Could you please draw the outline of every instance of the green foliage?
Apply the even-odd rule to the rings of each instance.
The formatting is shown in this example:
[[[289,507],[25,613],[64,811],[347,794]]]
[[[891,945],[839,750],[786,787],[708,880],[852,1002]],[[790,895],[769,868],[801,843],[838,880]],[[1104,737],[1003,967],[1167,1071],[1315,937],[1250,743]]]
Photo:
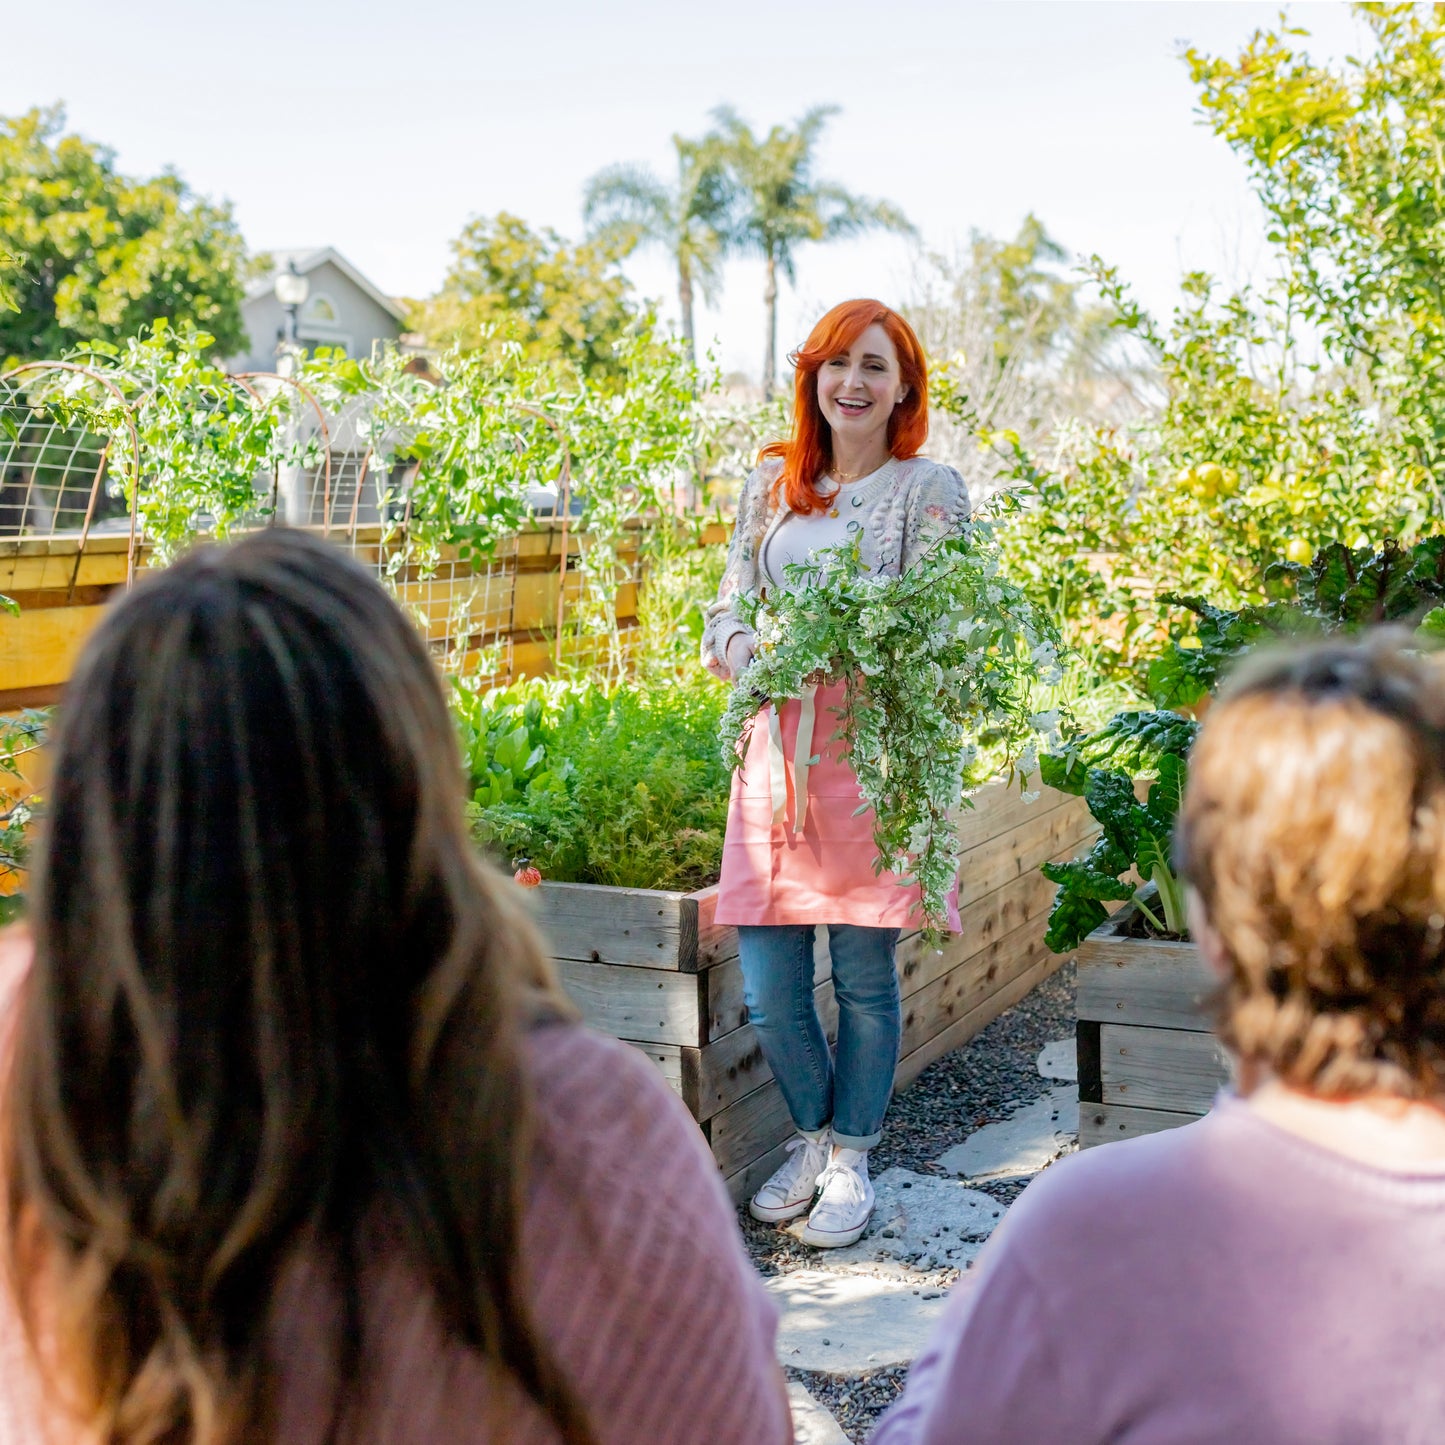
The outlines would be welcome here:
[[[588,181],[584,196],[584,216],[591,231],[606,248],[624,257],[641,244],[659,244],[669,250],[677,272],[683,339],[695,356],[694,298],[697,289],[709,303],[716,300],[721,281],[721,265],[729,240],[728,228],[733,197],[723,146],[716,134],[693,141],[674,134],[673,143],[677,161],[677,179],[669,185],[642,167],[622,163],[607,168]]]
[[[975,520],[962,536],[946,538],[902,578],[878,578],[863,571],[856,544],[825,555],[820,566],[789,568],[789,584],[762,603],[744,604],[759,637],[757,654],[734,687],[722,729],[727,753],[736,762],[761,700],[797,698],[806,683],[820,675],[846,684],[838,731],[874,820],[875,868],[920,886],[924,926],[942,925],[960,854],[952,811],[1007,761],[1025,778],[1034,771],[1036,742],[1055,743],[1058,718],[1029,711],[1033,679],[1057,676],[1053,631],[1017,588],[998,577],[990,523]]]
[[[1109,915],[1104,903],[1132,898],[1155,931],[1179,938],[1186,930],[1183,886],[1170,865],[1171,839],[1187,777],[1187,763],[1177,752],[1164,752],[1157,760],[1158,779],[1150,785],[1145,802],[1140,804],[1128,773],[1090,767],[1083,793],[1091,813],[1101,826],[1101,835],[1086,858],[1062,864],[1045,863],[1041,871],[1060,886],[1046,933],[1046,944],[1055,952],[1069,952]],[[1156,887],[1162,918],[1156,915],[1140,892],[1123,877],[1132,870]]]
[[[43,746],[49,727],[48,710],[27,710],[17,714],[0,715],[0,926],[12,921],[23,909],[23,887],[29,836],[42,799],[26,784],[21,764],[23,757]]]
[[[1406,548],[1389,541],[1380,550],[1352,549],[1336,542],[1322,547],[1309,565],[1278,563],[1266,575],[1275,600],[1234,610],[1218,608],[1197,597],[1166,595],[1161,601],[1187,610],[1194,631],[1172,639],[1162,654],[1148,665],[1150,695],[1160,707],[1192,706],[1212,691],[1230,664],[1248,649],[1262,644],[1345,633],[1388,622],[1417,626],[1424,640],[1438,639],[1445,595],[1445,537],[1435,536]]]
[[[729,795],[729,768],[715,745],[724,694],[708,680],[695,674],[689,682],[650,692],[627,685],[610,691],[586,682],[535,682],[457,702],[474,795],[471,813],[477,838],[502,862],[524,855],[550,880],[689,891],[717,880]]]
[[[1438,255],[1445,232],[1445,19],[1437,6],[1368,3],[1353,9],[1372,35],[1373,47],[1336,70],[1312,63],[1304,47],[1309,35],[1296,25],[1258,31],[1236,60],[1187,53],[1205,119],[1245,161],[1271,226],[1271,238],[1290,262],[1293,300],[1306,320],[1318,327],[1326,352],[1341,368],[1355,371],[1373,388],[1403,458],[1438,476],[1445,454],[1445,300],[1440,289]]]
[[[64,112],[54,107],[0,120],[0,252],[15,262],[3,279],[14,309],[0,305],[0,358],[54,359],[80,343],[123,341],[161,318],[192,323],[215,336],[222,354],[242,352],[246,340],[241,317],[243,244],[229,209],[192,196],[174,173],[143,181],[118,174],[110,151],[63,131]]]
[[[112,440],[109,484],[129,503],[138,485],[137,522],[161,561],[172,559],[202,531],[223,538],[240,525],[271,514],[273,498],[257,484],[269,482],[281,465],[315,462],[314,447],[294,425],[303,405],[294,390],[285,387],[258,398],[232,381],[221,367],[214,337],[189,326],[173,328],[162,318],[144,336],[130,337],[118,345],[96,344],[76,356],[113,382],[125,400],[121,405],[110,391],[79,377],[65,382],[49,403],[64,416]],[[128,429],[134,424],[141,470],[138,477]]]
[[[585,378],[622,383],[625,370],[613,353],[638,318],[628,284],[618,265],[628,246],[615,234],[573,245],[549,229],[534,230],[516,216],[505,212],[472,220],[452,244],[453,263],[438,294],[413,306],[409,324],[433,346],[464,352],[493,349],[502,343],[516,343],[529,363],[563,363]]]
[[[1435,6],[1371,5],[1357,8],[1373,39],[1367,51],[1330,70],[1308,59],[1304,31],[1284,23],[1258,32],[1237,59],[1187,56],[1207,120],[1244,160],[1269,221],[1277,281],[1226,295],[1205,275],[1186,277],[1185,298],[1167,329],[1155,326],[1106,267],[1096,264],[1095,276],[1123,327],[1155,357],[1163,393],[1160,406],[1128,430],[1077,428],[1062,437],[1057,461],[1016,466],[1015,477],[1033,492],[1005,543],[1012,569],[1040,597],[1067,592],[1066,640],[1106,640],[1112,672],[1141,681],[1143,665],[1167,638],[1160,593],[1199,595],[1232,612],[1271,601],[1271,572],[1286,561],[1306,566],[1322,543],[1360,552],[1437,534],[1443,524],[1440,478],[1445,462],[1445,309],[1436,264],[1445,234],[1445,25]]]
[[[1069,742],[1064,749],[1040,757],[1040,779],[1049,787],[1081,796],[1085,794],[1087,778],[1095,770],[1114,771],[1127,778],[1158,773],[1165,757],[1185,757],[1198,732],[1199,724],[1172,711],[1127,711],[1116,714],[1102,729]]]
[[[895,205],[854,195],[836,183],[815,177],[816,153],[825,125],[838,108],[818,105],[805,113],[792,128],[777,124],[761,137],[729,106],[715,111],[727,167],[734,185],[734,209],[728,238],[734,248],[761,256],[766,270],[765,304],[768,312],[768,339],[763,372],[764,389],[771,395],[776,379],[776,309],[778,273],[793,283],[797,252],[804,243],[833,241],[877,228],[907,235],[915,234],[913,226]]]

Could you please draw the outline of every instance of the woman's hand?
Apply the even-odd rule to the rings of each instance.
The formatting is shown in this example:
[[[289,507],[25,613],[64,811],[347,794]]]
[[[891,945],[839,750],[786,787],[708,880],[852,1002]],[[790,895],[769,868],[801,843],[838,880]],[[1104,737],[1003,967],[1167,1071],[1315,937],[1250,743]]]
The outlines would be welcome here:
[[[728,640],[725,649],[725,660],[733,680],[739,679],[753,658],[755,649],[746,634],[736,631]]]

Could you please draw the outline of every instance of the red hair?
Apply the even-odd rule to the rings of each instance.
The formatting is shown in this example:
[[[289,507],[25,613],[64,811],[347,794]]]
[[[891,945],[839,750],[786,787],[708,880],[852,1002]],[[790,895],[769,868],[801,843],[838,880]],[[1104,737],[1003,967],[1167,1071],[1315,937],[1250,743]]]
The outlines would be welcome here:
[[[890,455],[901,460],[917,455],[928,433],[927,362],[913,329],[899,314],[875,299],[855,299],[835,305],[816,323],[805,344],[791,358],[795,367],[794,433],[790,441],[772,442],[762,448],[758,462],[778,456],[784,463],[773,492],[782,491],[791,510],[801,513],[825,510],[829,502],[817,494],[814,484],[832,465],[831,429],[822,415],[817,395],[817,373],[826,361],[849,350],[870,325],[880,324],[894,345],[907,395],[893,410],[887,427]]]

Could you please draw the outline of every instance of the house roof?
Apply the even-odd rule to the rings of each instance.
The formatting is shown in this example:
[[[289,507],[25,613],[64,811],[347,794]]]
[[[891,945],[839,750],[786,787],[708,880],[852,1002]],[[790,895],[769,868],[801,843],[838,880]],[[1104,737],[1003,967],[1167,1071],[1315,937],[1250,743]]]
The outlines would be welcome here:
[[[274,263],[271,269],[248,284],[246,294],[248,300],[257,299],[271,293],[277,272],[288,267],[294,261],[298,273],[305,275],[329,262],[360,290],[400,323],[404,320],[405,312],[396,301],[382,292],[332,247],[277,249],[268,253]]]

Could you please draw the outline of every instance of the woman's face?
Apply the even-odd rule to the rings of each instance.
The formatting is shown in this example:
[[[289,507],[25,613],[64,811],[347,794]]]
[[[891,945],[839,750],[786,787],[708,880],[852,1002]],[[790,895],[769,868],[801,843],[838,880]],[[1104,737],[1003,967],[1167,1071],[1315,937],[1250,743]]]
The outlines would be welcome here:
[[[824,362],[817,375],[817,392],[821,414],[832,430],[835,440],[846,442],[851,450],[886,440],[888,422],[896,405],[906,397],[908,388],[902,381],[894,343],[880,323],[870,325],[847,352],[830,357]]]

